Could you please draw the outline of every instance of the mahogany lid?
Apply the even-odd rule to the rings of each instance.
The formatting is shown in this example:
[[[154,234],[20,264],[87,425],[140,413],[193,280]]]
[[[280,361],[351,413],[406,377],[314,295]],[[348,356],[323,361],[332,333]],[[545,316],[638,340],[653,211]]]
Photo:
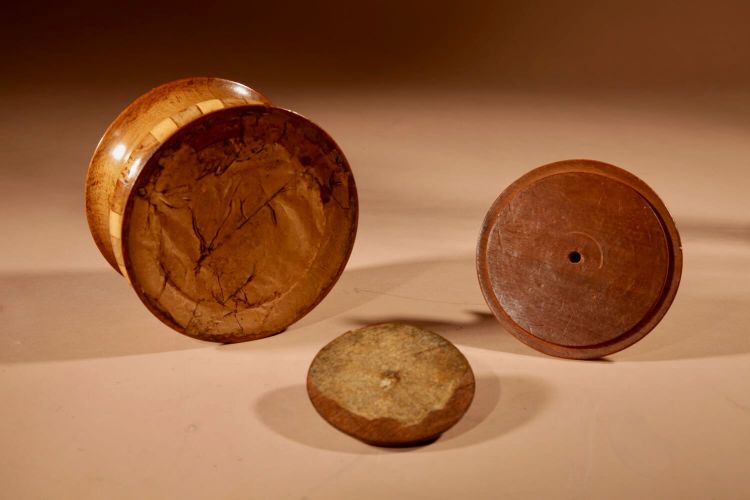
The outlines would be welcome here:
[[[676,226],[665,206],[652,189],[635,176],[615,166],[591,160],[567,160],[539,167],[518,179],[497,198],[485,218],[477,249],[477,268],[481,288],[490,309],[503,326],[521,341],[544,353],[565,358],[588,359],[606,356],[634,344],[655,327],[670,307],[679,285],[682,266],[681,244]]]

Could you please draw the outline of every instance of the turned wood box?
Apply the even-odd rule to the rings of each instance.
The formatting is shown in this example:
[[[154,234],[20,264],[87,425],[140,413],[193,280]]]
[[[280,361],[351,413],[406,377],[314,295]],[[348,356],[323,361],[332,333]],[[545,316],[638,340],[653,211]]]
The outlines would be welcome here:
[[[103,256],[130,284],[147,308],[159,319],[177,331],[201,339],[222,342],[251,340],[278,333],[310,311],[330,290],[344,268],[352,248],[357,227],[358,205],[353,174],[343,152],[324,130],[298,114],[273,106],[266,97],[245,85],[217,78],[187,78],[156,87],[129,105],[106,130],[91,160],[86,181],[86,210],[91,233]]]

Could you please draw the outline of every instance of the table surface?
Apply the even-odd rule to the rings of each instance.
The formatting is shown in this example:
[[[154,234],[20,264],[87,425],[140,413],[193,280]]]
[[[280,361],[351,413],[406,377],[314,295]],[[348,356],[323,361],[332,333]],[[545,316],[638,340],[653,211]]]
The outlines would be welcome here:
[[[145,89],[129,88],[108,93],[16,94],[5,100],[0,125],[0,228],[5,240],[0,250],[0,480],[7,498],[668,498],[747,498],[750,494],[750,254],[749,99],[740,95],[600,94],[562,96],[454,90],[446,93],[414,90],[338,92],[263,89],[275,102],[311,117],[336,139],[353,165],[361,202],[360,227],[350,264],[331,294],[313,311],[282,335],[243,344],[219,345],[186,338],[164,326],[143,307],[124,279],[107,266],[89,235],[83,210],[83,182],[88,159],[106,125],[126,103]],[[649,183],[671,209],[682,235],[685,262],[681,288],[667,317],[640,343],[603,361],[565,361],[534,352],[501,329],[483,301],[476,278],[474,250],[484,212],[507,184],[537,165],[568,158],[594,158],[626,168]],[[472,364],[477,380],[475,400],[463,420],[430,446],[380,450],[340,434],[316,414],[304,387],[307,368],[320,347],[348,329],[383,321],[403,321],[427,327],[454,342]]]

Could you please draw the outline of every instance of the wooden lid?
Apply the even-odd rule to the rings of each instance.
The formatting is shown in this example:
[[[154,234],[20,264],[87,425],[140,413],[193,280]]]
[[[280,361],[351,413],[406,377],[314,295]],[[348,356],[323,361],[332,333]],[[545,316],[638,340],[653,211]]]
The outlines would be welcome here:
[[[123,216],[122,235],[124,266],[138,296],[159,319],[181,332],[200,339],[227,342],[256,339],[280,332],[309,311],[328,293],[342,271],[353,246],[357,222],[357,199],[353,176],[343,153],[324,131],[298,114],[258,104],[218,110],[185,124],[170,136],[149,159],[134,184]]]
[[[643,181],[620,168],[592,160],[569,160],[542,166],[523,176],[506,189],[493,204],[486,216],[477,248],[477,266],[480,285],[490,309],[505,328],[519,339],[539,351],[556,356],[581,359],[598,358],[621,350],[640,340],[659,322],[671,305],[679,284],[682,266],[681,244],[675,224],[661,200]]]
[[[347,332],[330,343],[319,352],[311,364],[307,380],[308,393],[313,404],[322,417],[338,429],[367,443],[382,446],[403,446],[429,442],[454,425],[463,415],[471,404],[475,385],[473,373],[467,360],[452,344],[437,334],[406,324],[381,324]]]

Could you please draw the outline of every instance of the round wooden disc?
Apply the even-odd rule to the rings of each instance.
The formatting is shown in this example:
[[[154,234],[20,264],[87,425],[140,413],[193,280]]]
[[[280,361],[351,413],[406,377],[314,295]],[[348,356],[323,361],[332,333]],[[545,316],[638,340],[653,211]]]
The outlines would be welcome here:
[[[467,360],[452,344],[437,334],[406,324],[382,324],[367,327],[345,333],[324,347],[313,360],[307,378],[308,393],[315,408],[325,420],[338,429],[367,443],[382,446],[407,446],[431,441],[458,422],[471,404],[475,386],[473,373]]]
[[[541,352],[561,357],[583,359],[602,357],[628,347],[642,338],[659,322],[671,305],[679,284],[682,266],[681,244],[675,224],[661,200],[643,181],[618,167],[589,160],[571,160],[550,164],[533,170],[508,187],[493,204],[485,219],[477,249],[477,266],[480,285],[490,309],[505,328],[522,341]]]
[[[125,267],[135,290],[151,311],[168,325],[190,336],[212,341],[235,342],[264,337],[281,331],[308,312],[328,293],[343,269],[353,245],[357,221],[357,196],[351,169],[339,148],[323,130],[297,114],[276,108],[250,105],[221,110],[207,115],[181,128],[156,151],[136,180],[123,219],[123,248]]]

